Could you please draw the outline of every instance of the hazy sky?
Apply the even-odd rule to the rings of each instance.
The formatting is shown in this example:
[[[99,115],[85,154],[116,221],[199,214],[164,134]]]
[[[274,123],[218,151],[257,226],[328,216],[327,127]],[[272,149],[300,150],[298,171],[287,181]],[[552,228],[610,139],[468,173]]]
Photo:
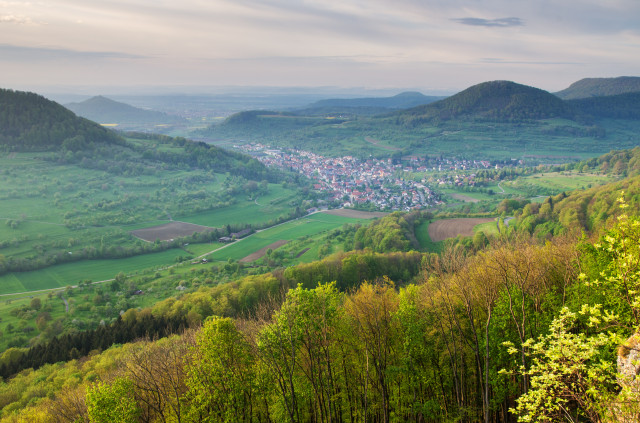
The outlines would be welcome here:
[[[382,88],[409,88],[456,91],[486,80],[506,79],[552,91],[559,90],[584,77],[640,76],[640,0],[170,0],[60,0],[30,1],[0,0],[0,87],[36,90],[43,87],[65,88],[83,86],[187,86],[191,85],[324,86]]]

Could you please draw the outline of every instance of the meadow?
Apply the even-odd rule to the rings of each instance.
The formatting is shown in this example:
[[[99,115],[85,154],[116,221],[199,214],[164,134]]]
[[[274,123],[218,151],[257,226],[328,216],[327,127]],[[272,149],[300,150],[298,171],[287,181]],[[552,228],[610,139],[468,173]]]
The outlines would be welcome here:
[[[181,249],[172,249],[160,252],[118,259],[85,260],[78,262],[55,265],[42,269],[31,271],[10,273],[0,276],[0,295],[24,292],[47,290],[75,285],[88,279],[94,282],[113,279],[118,273],[135,274],[147,269],[163,268],[175,263],[178,257],[189,254]]]
[[[520,176],[512,180],[504,180],[497,182],[492,182],[482,187],[482,191],[478,190],[449,186],[438,190],[449,197],[453,203],[465,202],[463,197],[469,197],[468,202],[472,199],[479,201],[498,203],[505,198],[510,197],[526,198],[534,202],[540,202],[549,196],[578,189],[585,189],[609,183],[619,179],[619,177],[591,172],[583,172],[575,171],[545,172],[543,171],[524,176]],[[494,194],[486,193],[490,189]]]
[[[57,271],[37,282],[30,276],[20,281],[7,275],[0,279],[0,293],[43,286],[65,285],[77,279],[77,275],[97,266],[98,259],[122,259],[140,255],[127,270],[155,266],[160,262],[170,262],[183,251],[156,255],[167,247],[146,242],[131,235],[131,231],[163,224],[173,219],[196,224],[203,222],[208,226],[234,228],[249,225],[268,226],[288,217],[304,200],[298,188],[262,181],[249,182],[241,177],[195,168],[188,170],[145,162],[142,156],[122,156],[121,161],[135,170],[110,169],[102,170],[99,161],[94,168],[85,168],[82,161],[71,164],[61,163],[50,153],[9,153],[0,156],[0,274],[41,270],[51,266],[64,264],[63,269],[78,267],[78,271],[64,271],[60,278]],[[98,269],[82,279],[97,279],[108,273]]]

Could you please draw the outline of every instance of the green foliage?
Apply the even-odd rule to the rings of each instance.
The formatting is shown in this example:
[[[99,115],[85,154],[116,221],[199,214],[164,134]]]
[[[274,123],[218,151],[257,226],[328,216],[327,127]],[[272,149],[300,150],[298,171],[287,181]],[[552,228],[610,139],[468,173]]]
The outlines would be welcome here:
[[[608,407],[613,401],[616,395],[617,373],[616,363],[612,356],[612,352],[622,340],[611,332],[598,332],[590,335],[584,328],[603,327],[612,322],[616,317],[605,312],[598,306],[589,307],[585,305],[579,312],[572,312],[566,307],[561,310],[560,314],[551,324],[549,334],[540,337],[537,341],[529,340],[527,344],[534,359],[529,369],[519,369],[523,374],[530,377],[531,386],[528,392],[519,397],[514,411],[519,415],[519,421],[526,422],[570,421],[575,422],[585,419],[594,422],[602,421]],[[511,346],[513,354],[519,351]]]
[[[133,395],[134,393],[133,383],[129,380],[125,378],[118,378],[110,383],[99,382],[88,389],[86,401],[89,419],[90,423],[108,423],[119,422],[126,423],[130,422],[133,423],[138,421],[141,411]]]
[[[197,336],[196,345],[191,354],[188,375],[186,380],[189,409],[188,413],[192,421],[215,422],[245,422],[253,419],[252,404],[256,381],[255,368],[255,358],[248,342],[244,339],[244,335],[238,331],[231,319],[213,317],[205,321],[201,332]]]
[[[619,402],[637,412],[638,406],[637,392],[627,384],[622,384],[622,394],[618,393],[620,380],[616,363],[616,349],[624,339],[635,332],[640,322],[640,230],[640,218],[621,214],[616,225],[603,236],[601,241],[593,245],[591,252],[595,257],[587,262],[600,264],[595,279],[590,279],[584,272],[580,276],[576,289],[584,291],[594,288],[597,294],[591,297],[582,298],[590,303],[580,305],[577,313],[565,306],[551,324],[549,334],[542,336],[536,341],[528,339],[521,348],[530,348],[529,353],[534,359],[530,368],[520,367],[521,374],[531,378],[531,388],[520,397],[515,411],[519,414],[519,422],[542,422],[563,419],[575,421],[585,418],[595,422],[604,421]],[[622,196],[618,199],[623,212],[627,207]],[[520,352],[508,343],[512,353]],[[593,303],[594,298],[605,304]]]
[[[407,251],[411,245],[410,236],[415,240],[414,229],[414,225],[408,223],[406,219],[407,215],[399,212],[395,212],[375,221],[366,227],[362,227],[355,233],[354,240],[356,249],[360,249],[369,248],[376,252]],[[417,241],[415,241],[413,246],[417,248]]]

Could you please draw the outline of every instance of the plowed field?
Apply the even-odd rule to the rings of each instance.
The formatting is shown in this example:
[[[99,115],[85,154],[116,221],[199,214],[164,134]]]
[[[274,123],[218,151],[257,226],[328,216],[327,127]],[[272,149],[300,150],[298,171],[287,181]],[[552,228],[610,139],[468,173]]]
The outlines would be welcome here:
[[[131,231],[131,234],[146,241],[153,242],[157,240],[165,241],[177,238],[191,235],[196,232],[205,232],[214,230],[214,228],[183,222],[173,221],[169,223],[157,226]]]
[[[436,242],[455,237],[458,235],[469,236],[473,236],[473,229],[476,225],[497,220],[494,218],[460,218],[456,219],[448,219],[438,220],[430,224],[428,228],[429,236],[433,242]]]

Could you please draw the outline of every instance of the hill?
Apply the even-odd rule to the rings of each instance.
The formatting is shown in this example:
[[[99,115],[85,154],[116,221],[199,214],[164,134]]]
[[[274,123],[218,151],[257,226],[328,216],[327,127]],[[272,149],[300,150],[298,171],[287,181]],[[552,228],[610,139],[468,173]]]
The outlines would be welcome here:
[[[455,95],[429,104],[373,116],[362,115],[359,108],[351,112],[321,113],[319,108],[312,114],[257,111],[242,112],[231,116],[223,122],[193,133],[195,137],[212,142],[231,141],[235,143],[257,142],[277,147],[293,147],[329,156],[348,155],[388,157],[393,154],[408,155],[445,155],[466,158],[501,159],[528,156],[531,164],[549,163],[593,157],[614,149],[632,148],[637,145],[637,128],[640,124],[629,105],[636,101],[632,97],[606,100],[595,104],[569,103],[546,91],[508,81],[491,81],[473,86]],[[608,105],[607,101],[621,101],[620,105]]]
[[[572,84],[567,88],[554,94],[560,98],[567,100],[604,96],[609,96],[634,92],[640,92],[640,77],[623,76],[614,78],[586,78],[578,81]]]
[[[567,102],[575,109],[583,113],[598,118],[625,119],[640,120],[640,91],[633,92],[615,95],[593,97],[569,100]]]
[[[336,114],[372,115],[386,113],[391,110],[401,109],[405,109],[431,103],[444,98],[440,96],[426,96],[418,92],[404,92],[391,97],[376,97],[364,98],[342,99],[328,99],[317,101],[298,111],[295,113],[307,115]]]
[[[473,86],[459,93],[445,99],[426,105],[399,112],[395,116],[404,122],[414,125],[422,123],[461,119],[484,120],[507,122],[555,118],[573,119],[575,115],[574,111],[564,102],[546,91],[508,81],[490,81]]]
[[[177,116],[171,116],[162,112],[142,109],[101,96],[96,96],[82,102],[76,103],[69,103],[64,106],[78,115],[103,124],[135,125],[142,124],[165,124],[185,122],[185,119]]]
[[[37,94],[10,90],[0,89],[0,141],[0,145],[4,145],[13,150],[49,150],[62,146],[66,141],[68,145],[74,145],[90,143],[117,143],[123,141],[117,135],[95,123],[77,116],[72,112],[64,107]]]

